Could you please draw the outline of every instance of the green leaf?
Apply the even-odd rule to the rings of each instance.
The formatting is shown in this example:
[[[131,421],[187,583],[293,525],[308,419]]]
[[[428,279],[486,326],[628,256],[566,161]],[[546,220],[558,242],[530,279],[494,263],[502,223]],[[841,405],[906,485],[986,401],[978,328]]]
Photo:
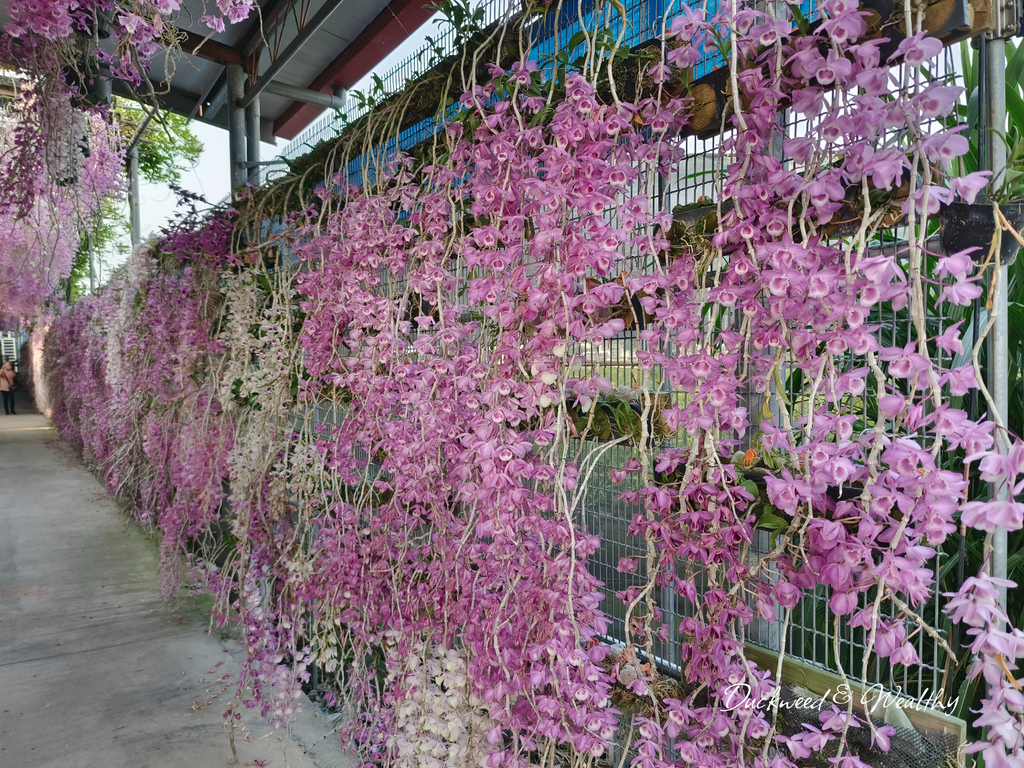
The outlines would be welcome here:
[[[1006,94],[1006,106],[1010,129],[1008,136],[1018,139],[1024,135],[1024,101],[1015,86],[1011,88],[1008,83]],[[1024,145],[1018,141],[1013,141],[1010,163],[1019,162],[1021,153],[1024,149]]]
[[[748,480],[744,480],[741,484],[744,489],[749,493],[756,499],[760,497],[760,490],[755,482]]]
[[[1017,348],[1020,344],[1024,343],[1024,303],[1016,302],[1010,302],[1008,305],[1008,343],[1011,350]]]
[[[793,3],[788,3],[786,4],[790,11],[794,21],[802,36],[809,34],[809,22],[805,15],[801,11],[800,5]]]
[[[639,417],[630,405],[624,402],[621,402],[611,408],[616,430],[620,436],[631,436],[634,441],[639,441],[642,434],[642,425]]]
[[[1016,45],[1010,40],[1006,41],[1008,59],[1007,66],[1006,81],[1008,87],[1018,88],[1024,71],[1024,45]]]
[[[964,87],[968,93],[973,93],[976,89],[976,73],[977,69],[976,64],[976,54],[971,46],[969,41],[964,41],[960,43],[961,66],[964,78]]]
[[[757,527],[762,529],[774,531],[779,530],[786,530],[789,526],[789,521],[769,510],[774,508],[767,508],[758,518]]]
[[[767,468],[773,470],[777,469],[785,464],[785,458],[777,449],[773,449],[766,452],[762,458],[763,462]]]
[[[758,516],[757,527],[771,532],[769,539],[769,547],[774,549],[777,544],[778,537],[789,528],[789,521],[774,513],[774,507],[766,505],[763,512]]]
[[[566,45],[566,49],[570,51],[585,43],[587,39],[587,32],[583,30],[580,30],[571,37]]]
[[[530,123],[531,127],[535,127],[540,124],[545,123],[553,117],[554,113],[554,109],[550,107],[546,107],[533,116]]]
[[[979,97],[976,89],[971,91],[968,100],[966,122],[970,135],[976,138],[978,123]]]

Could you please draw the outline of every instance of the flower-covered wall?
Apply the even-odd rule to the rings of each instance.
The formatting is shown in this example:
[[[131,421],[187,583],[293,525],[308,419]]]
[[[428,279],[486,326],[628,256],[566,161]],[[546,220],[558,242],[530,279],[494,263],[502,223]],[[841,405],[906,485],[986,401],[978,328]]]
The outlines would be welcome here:
[[[1018,660],[1024,641],[996,598],[1008,584],[975,569],[948,591],[942,555],[970,538],[987,565],[993,529],[1021,529],[1024,509],[1014,498],[1024,455],[990,403],[979,358],[990,317],[969,341],[963,335],[1013,232],[995,227],[980,249],[950,251],[936,240],[937,222],[953,203],[974,203],[988,176],[955,172],[970,144],[953,117],[961,91],[935,76],[944,47],[913,8],[886,42],[852,2],[827,0],[810,20],[788,6],[684,8],[652,44],[628,49],[615,3],[586,10],[593,26],[567,50],[531,56],[528,23],[484,29],[429,98],[411,88],[345,132],[306,174],[249,194],[231,211],[142,247],[111,285],[37,326],[38,395],[64,439],[72,441],[137,518],[160,529],[165,590],[212,590],[219,621],[239,623],[249,653],[233,708],[258,707],[273,723],[287,723],[315,672],[321,697],[344,714],[342,738],[369,763],[382,765],[901,766],[957,764],[959,737],[855,694],[808,703],[788,661],[804,659],[805,611],[822,610],[824,669],[849,690],[878,679],[886,690],[944,669],[943,685],[965,697],[973,744],[991,767],[1024,763]],[[666,206],[664,186],[692,157],[696,136],[718,136],[702,159],[713,196]],[[390,143],[424,102],[442,106],[437,132],[412,147]],[[718,56],[718,87],[709,101],[696,68]],[[603,356],[630,340],[629,361]],[[599,498],[617,486],[611,513]]]

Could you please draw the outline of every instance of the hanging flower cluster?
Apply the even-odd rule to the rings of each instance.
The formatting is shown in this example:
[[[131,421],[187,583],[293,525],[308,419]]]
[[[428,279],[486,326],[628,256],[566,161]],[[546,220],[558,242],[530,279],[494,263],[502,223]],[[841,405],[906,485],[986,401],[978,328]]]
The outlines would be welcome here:
[[[73,183],[91,114],[104,115],[107,107],[94,103],[100,94],[99,81],[115,77],[138,88],[147,78],[147,65],[159,51],[174,52],[180,37],[174,25],[180,13],[180,0],[10,0],[4,8],[11,20],[0,32],[0,59],[23,76],[27,87],[15,96],[15,106],[5,117],[14,123],[5,132],[4,150],[0,163],[0,211],[15,210],[19,219],[28,215],[41,191],[37,180],[47,178],[59,186]],[[232,23],[245,20],[254,6],[253,0],[211,0],[202,21],[213,31],[223,31],[225,18]],[[167,55],[165,75],[173,74],[175,56]],[[56,271],[50,283],[68,275]]]
[[[65,101],[63,111],[50,107],[51,117],[58,120],[66,140],[43,148],[28,140],[22,131],[21,111],[35,109],[35,99],[27,104],[9,109],[0,118],[0,145],[5,149],[0,167],[10,183],[21,185],[18,195],[27,206],[14,202],[0,205],[0,313],[16,316],[34,316],[55,293],[60,280],[69,277],[76,252],[80,249],[80,231],[89,231],[98,217],[105,199],[119,197],[124,191],[123,157],[118,130],[100,116],[77,112]]]
[[[18,55],[18,61],[30,62],[36,66],[52,66],[73,34],[82,34],[90,39],[102,33],[104,39],[109,35],[113,42],[114,54],[102,49],[96,52],[100,60],[110,64],[116,76],[138,84],[145,75],[138,67],[144,66],[174,38],[174,23],[182,7],[179,0],[15,0],[7,3],[6,11],[11,20],[3,29],[5,49]],[[224,32],[225,22],[236,23],[247,19],[255,4],[253,0],[217,0],[208,4],[201,18],[203,24],[215,32]]]
[[[959,128],[943,128],[960,91],[927,76],[941,47],[912,12],[901,41],[869,38],[864,13],[848,0],[824,0],[813,26],[784,6],[761,9],[732,2],[712,13],[686,7],[672,22],[655,63],[625,56],[611,33],[594,33],[572,70],[558,57],[489,67],[481,80],[469,79],[456,116],[415,152],[368,152],[360,139],[338,147],[347,163],[299,210],[252,207],[241,218],[234,256],[226,218],[136,254],[126,274],[100,295],[51,320],[45,331],[43,392],[56,424],[163,535],[167,589],[200,580],[219,596],[219,616],[240,618],[248,649],[240,698],[276,723],[288,721],[311,664],[334,676],[333,690],[353,715],[345,736],[369,760],[384,765],[589,765],[596,759],[629,759],[630,765],[791,768],[818,754],[840,768],[860,768],[909,737],[849,702],[792,724],[778,710],[777,669],[755,665],[745,644],[754,621],[779,621],[782,639],[808,592],[827,595],[832,629],[863,633],[865,651],[843,680],[867,680],[873,664],[920,672],[919,635],[956,654],[924,608],[934,601],[936,550],[958,527],[1020,529],[1024,453],[992,414],[968,413],[965,397],[982,379],[957,327],[937,327],[936,311],[971,304],[983,287],[970,253],[929,254],[928,223],[943,202],[974,199],[986,177],[950,178],[948,163],[968,150]],[[979,574],[945,601],[988,685],[977,724],[988,736],[972,746],[991,765],[1024,765],[1019,671],[1024,639],[997,604],[1002,581]],[[725,61],[717,200],[698,232],[660,202],[664,181],[682,160],[695,99],[672,97],[717,46]],[[603,458],[614,448],[631,455],[610,477],[636,512],[627,528],[643,552],[618,563],[627,586],[613,594],[592,575],[605,545],[587,520]],[[601,352],[629,333],[636,340],[633,395],[616,407]],[[656,658],[671,643],[682,681],[668,684]],[[681,621],[661,611],[666,592],[688,604]],[[608,646],[612,613],[622,614],[623,649]],[[971,477],[998,488],[992,500],[970,498]],[[621,87],[621,61],[636,69],[634,96]],[[880,247],[880,232],[898,224],[906,239]],[[759,529],[772,531],[768,553],[752,547]],[[787,109],[800,123],[788,130],[778,118]]]

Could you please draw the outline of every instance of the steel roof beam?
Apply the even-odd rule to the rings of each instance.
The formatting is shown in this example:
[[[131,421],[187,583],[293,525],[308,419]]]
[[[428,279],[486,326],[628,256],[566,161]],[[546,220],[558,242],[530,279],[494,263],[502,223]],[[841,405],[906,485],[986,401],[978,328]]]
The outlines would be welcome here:
[[[181,48],[183,52],[193,55],[224,66],[231,64],[243,65],[242,56],[236,49],[212,39],[203,37],[197,34],[183,30],[178,30],[184,37],[181,42]]]
[[[427,0],[393,0],[378,15],[309,86],[311,90],[328,93],[334,85],[349,89],[436,12]],[[275,135],[291,139],[319,113],[316,106],[295,102],[283,112],[274,125]]]
[[[303,27],[282,53],[273,60],[267,69],[246,92],[240,103],[240,107],[246,107],[267,87],[287,64],[298,54],[309,39],[318,31],[344,0],[328,0]]]
[[[260,16],[253,21],[238,45],[237,50],[241,52],[240,56],[241,62],[251,56],[261,40],[260,30],[270,33],[293,6],[293,0],[269,0],[265,6],[260,6]],[[195,102],[188,113],[188,119],[193,119],[201,112],[206,113],[209,118],[214,118],[227,102],[227,91],[226,76],[224,72],[220,72]]]
[[[294,6],[294,0],[269,0],[261,11],[260,17],[253,23],[239,42],[237,48],[247,57],[256,53],[261,44],[265,42],[265,38],[273,36],[279,24],[283,21]]]

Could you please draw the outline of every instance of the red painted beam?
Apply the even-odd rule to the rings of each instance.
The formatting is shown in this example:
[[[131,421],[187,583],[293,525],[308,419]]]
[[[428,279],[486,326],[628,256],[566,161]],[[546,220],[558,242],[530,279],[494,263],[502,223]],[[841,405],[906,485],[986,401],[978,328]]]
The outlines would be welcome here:
[[[238,51],[231,47],[212,39],[206,39],[201,35],[185,30],[178,30],[178,37],[181,42],[181,48],[183,52],[205,59],[224,66],[231,64],[243,65],[243,60]]]
[[[333,62],[308,86],[312,90],[330,94],[332,86],[340,85],[345,88],[350,88],[399,45],[414,31],[434,15],[435,11],[429,4],[430,0],[393,0]],[[324,110],[320,107],[294,101],[274,122],[274,135],[288,139],[292,139]]]

